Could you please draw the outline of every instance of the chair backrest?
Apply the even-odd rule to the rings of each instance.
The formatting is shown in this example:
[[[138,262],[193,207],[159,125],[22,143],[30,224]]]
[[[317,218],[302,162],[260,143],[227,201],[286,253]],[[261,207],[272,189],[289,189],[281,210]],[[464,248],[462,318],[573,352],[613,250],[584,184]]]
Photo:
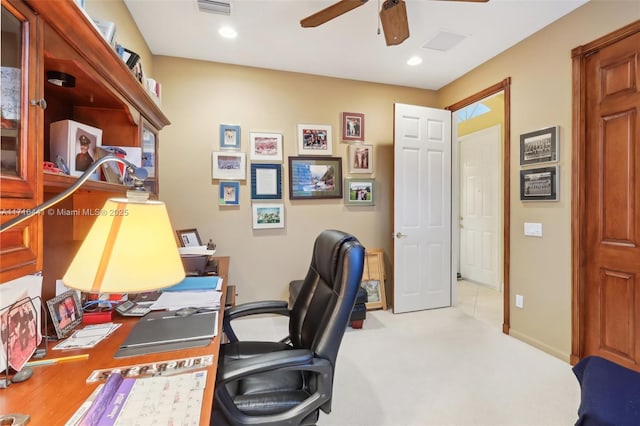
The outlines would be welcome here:
[[[309,270],[291,311],[289,325],[291,342],[294,348],[312,349],[317,356],[329,360],[334,367],[337,353],[351,314],[362,277],[364,262],[365,249],[355,236],[336,230],[325,230],[316,238]]]

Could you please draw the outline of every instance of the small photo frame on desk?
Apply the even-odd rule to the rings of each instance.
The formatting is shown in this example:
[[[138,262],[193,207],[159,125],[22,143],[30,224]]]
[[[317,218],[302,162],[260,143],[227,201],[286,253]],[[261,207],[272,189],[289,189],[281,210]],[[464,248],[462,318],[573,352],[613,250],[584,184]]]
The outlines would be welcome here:
[[[58,338],[61,339],[69,335],[72,330],[77,326],[82,323],[82,311],[78,293],[74,290],[69,290],[47,301],[47,306]]]
[[[176,232],[179,241],[182,247],[198,247],[203,245],[199,235],[197,229],[185,229],[183,230],[177,230]]]

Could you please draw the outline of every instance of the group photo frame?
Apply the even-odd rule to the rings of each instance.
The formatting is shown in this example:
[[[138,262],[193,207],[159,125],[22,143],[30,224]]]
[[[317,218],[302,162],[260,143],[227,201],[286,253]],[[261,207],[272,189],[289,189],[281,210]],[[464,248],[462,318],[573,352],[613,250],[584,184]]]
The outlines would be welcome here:
[[[559,201],[559,195],[558,176],[559,168],[556,164],[556,166],[520,170],[520,201]]]
[[[298,155],[302,156],[307,155],[324,155],[328,156],[332,155],[333,150],[332,135],[332,126],[319,124],[298,124],[297,128],[298,138]]]
[[[284,228],[284,203],[253,203],[252,205],[253,229],[271,229]]]
[[[291,200],[313,199],[342,198],[343,191],[342,182],[342,157],[289,157],[289,196]]]
[[[559,126],[553,126],[520,135],[520,166],[550,162],[555,162],[559,160]]]
[[[246,155],[242,152],[235,152],[224,151],[220,152],[212,152],[212,178],[215,179],[242,180],[246,180]]]
[[[277,161],[281,162],[283,158],[282,134],[278,133],[251,132],[249,137],[250,141],[250,159],[258,161]]]

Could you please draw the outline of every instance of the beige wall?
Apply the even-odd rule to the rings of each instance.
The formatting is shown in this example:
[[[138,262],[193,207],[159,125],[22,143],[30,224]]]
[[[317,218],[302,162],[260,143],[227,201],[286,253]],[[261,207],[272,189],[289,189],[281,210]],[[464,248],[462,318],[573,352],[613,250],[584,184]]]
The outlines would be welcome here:
[[[163,110],[173,123],[160,134],[160,196],[167,203],[175,228],[197,228],[204,239],[212,238],[218,245],[218,254],[232,256],[230,280],[239,285],[239,301],[286,297],[288,281],[303,276],[309,261],[312,240],[323,228],[340,228],[358,235],[367,247],[385,249],[387,266],[392,245],[392,114],[394,102],[443,107],[450,105],[508,77],[512,77],[511,96],[511,334],[566,360],[570,351],[571,314],[570,273],[571,65],[570,50],[640,18],[640,5],[636,1],[593,0],[582,7],[442,89],[436,94],[429,91],[157,56],[145,69],[154,69],[154,78],[163,83]],[[374,144],[374,173],[378,186],[378,199],[375,207],[347,207],[339,200],[290,202],[288,198],[288,183],[284,184],[285,230],[252,230],[249,180],[242,183],[240,207],[221,207],[217,205],[218,183],[210,179],[211,152],[219,148],[218,128],[221,123],[242,125],[242,150],[247,152],[249,131],[281,132],[284,136],[285,157],[296,154],[296,123],[332,124],[334,134],[334,150],[337,155],[346,156],[346,144],[339,142],[339,116],[342,111],[365,112],[367,142]],[[552,125],[561,127],[560,158],[560,202],[533,204],[519,202],[519,134]],[[121,1],[87,0],[87,10],[98,16],[118,22],[118,41],[137,47],[147,64],[149,52]],[[543,223],[543,238],[525,238],[521,231],[525,221]],[[525,296],[525,307],[521,310],[514,307],[513,298],[516,293]],[[284,180],[288,180],[288,167],[284,167]]]
[[[567,361],[571,348],[571,139],[571,50],[632,22],[640,18],[640,4],[634,1],[592,1],[479,67],[438,92],[439,106],[446,106],[508,77],[512,77],[511,96],[511,239],[510,276],[511,334]],[[519,134],[553,125],[560,125],[560,202],[524,203],[519,201]],[[524,237],[523,222],[538,222],[543,224],[543,238]],[[515,294],[524,295],[524,309],[516,309],[514,303]]]
[[[203,240],[214,239],[219,254],[231,256],[230,281],[239,285],[239,301],[287,297],[289,281],[304,277],[309,264],[313,241],[320,231],[327,228],[336,228],[355,234],[367,248],[383,248],[388,262],[392,245],[392,172],[393,102],[423,105],[435,105],[435,94],[430,91],[245,67],[167,57],[156,57],[154,61],[158,79],[163,85],[163,110],[173,123],[160,134],[160,198],[166,202],[176,229],[197,228]],[[343,175],[349,176],[346,158],[348,144],[340,142],[340,113],[344,111],[365,113],[365,141],[374,145],[374,174],[377,184],[377,199],[374,207],[346,207],[342,199],[289,201],[289,194],[287,157],[297,155],[297,123],[332,125],[334,155],[343,157]],[[211,179],[211,152],[219,149],[219,124],[236,124],[241,126],[241,150],[248,153],[250,131],[275,132],[283,134],[285,229],[253,230],[249,179],[241,182],[240,207],[218,206],[219,181]]]

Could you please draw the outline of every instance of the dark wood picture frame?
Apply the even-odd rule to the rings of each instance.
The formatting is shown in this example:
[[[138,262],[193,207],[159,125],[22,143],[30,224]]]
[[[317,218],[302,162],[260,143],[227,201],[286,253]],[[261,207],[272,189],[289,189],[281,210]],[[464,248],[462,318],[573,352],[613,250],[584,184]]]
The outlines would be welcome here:
[[[179,242],[182,247],[186,247],[203,246],[202,241],[197,230],[198,229],[185,229],[181,230],[177,230],[176,232]]]
[[[520,201],[559,201],[559,191],[558,180],[559,166],[546,167],[520,170]]]
[[[291,200],[343,198],[342,165],[342,157],[288,157],[289,169],[289,196]]]

